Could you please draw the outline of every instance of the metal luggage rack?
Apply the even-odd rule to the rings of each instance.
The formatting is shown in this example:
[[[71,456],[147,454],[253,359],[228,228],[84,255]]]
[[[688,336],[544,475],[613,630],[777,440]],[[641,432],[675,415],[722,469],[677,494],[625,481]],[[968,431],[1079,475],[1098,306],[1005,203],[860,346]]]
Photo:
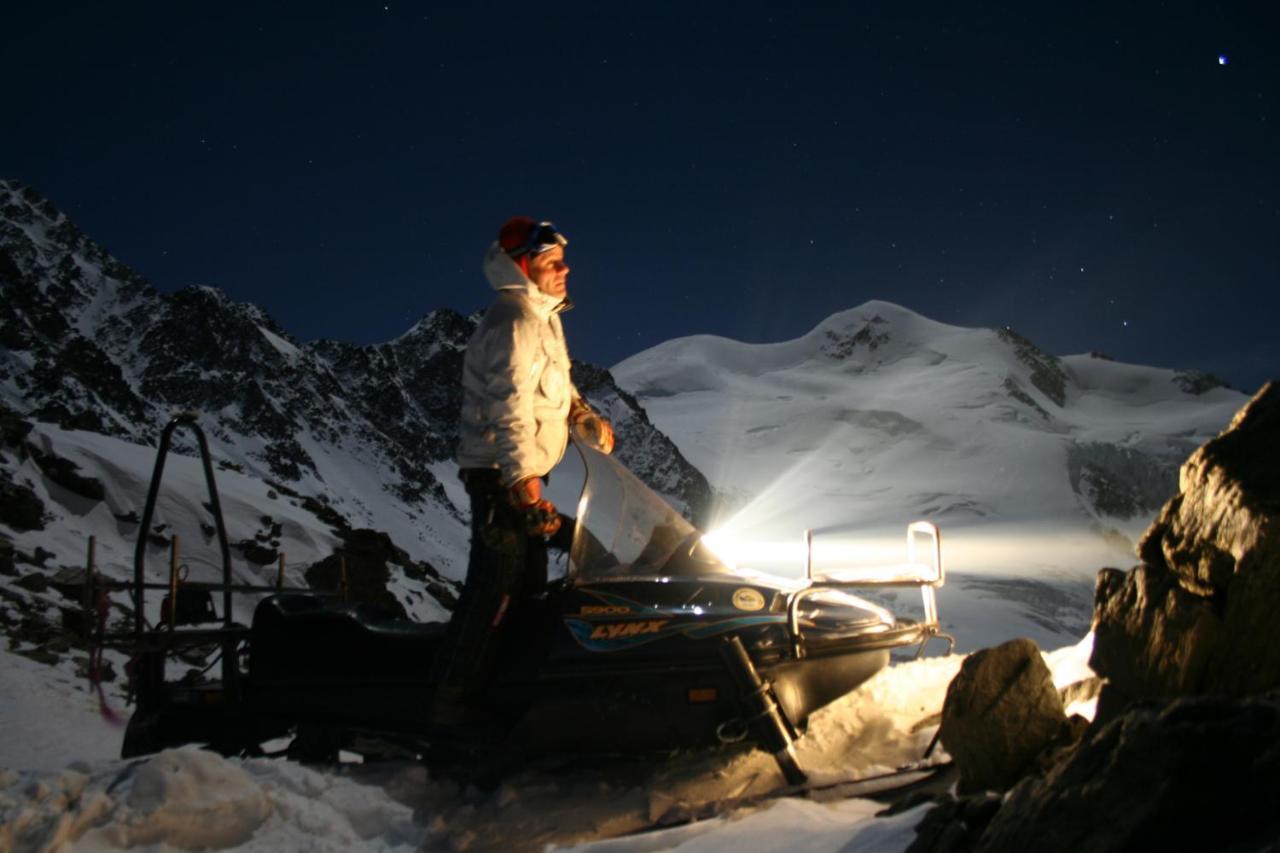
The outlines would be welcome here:
[[[147,651],[168,655],[184,648],[218,645],[220,650],[222,681],[230,689],[239,682],[237,646],[247,638],[250,628],[233,620],[232,600],[234,594],[273,594],[284,588],[284,562],[281,558],[275,585],[237,583],[233,580],[230,548],[207,440],[194,412],[182,412],[174,415],[162,430],[135,551],[133,580],[129,583],[94,577],[92,540],[85,580],[87,608],[111,590],[130,590],[133,601],[133,631],[109,633],[105,630],[105,619],[99,619],[94,644],[100,647],[131,648],[135,659]],[[220,551],[221,581],[186,581],[186,566],[180,560],[177,534],[171,540],[168,582],[147,581],[145,571],[147,536],[153,519],[165,465],[175,431],[182,426],[192,431],[197,439]],[[152,627],[145,618],[147,591],[165,591],[160,622]],[[213,596],[221,592],[222,612],[219,618],[212,604]],[[337,592],[313,590],[318,595],[345,596],[345,587]],[[198,624],[191,620],[191,609],[202,611]],[[209,622],[222,623],[210,628]]]
[[[798,659],[805,657],[804,641],[799,622],[799,606],[806,597],[825,590],[864,587],[899,586],[917,586],[922,590],[923,618],[918,622],[905,625],[905,630],[886,638],[886,645],[912,645],[911,634],[920,636],[916,659],[922,657],[929,642],[935,638],[947,641],[947,654],[951,654],[955,644],[954,636],[941,630],[935,590],[945,585],[945,571],[942,560],[940,531],[932,522],[916,521],[907,526],[907,562],[900,566],[885,567],[883,577],[843,580],[824,577],[816,579],[813,574],[813,530],[805,529],[805,576],[810,585],[791,594],[787,606],[787,624],[793,654]],[[928,563],[920,562],[918,536],[929,538]]]

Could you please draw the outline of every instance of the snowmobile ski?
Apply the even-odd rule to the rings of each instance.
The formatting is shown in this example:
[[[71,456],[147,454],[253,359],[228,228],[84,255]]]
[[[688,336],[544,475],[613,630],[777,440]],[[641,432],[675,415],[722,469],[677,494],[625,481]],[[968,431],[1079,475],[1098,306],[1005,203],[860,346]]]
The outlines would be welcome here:
[[[884,804],[888,810],[896,810],[914,798],[949,788],[953,784],[956,771],[951,761],[929,765],[911,764],[888,773],[873,776],[832,781],[791,784],[763,793],[740,797],[725,798],[698,804],[677,804],[666,810],[651,826],[629,834],[641,835],[717,818],[741,809],[757,807],[770,802],[790,797],[800,797],[823,803],[857,798],[868,799]]]

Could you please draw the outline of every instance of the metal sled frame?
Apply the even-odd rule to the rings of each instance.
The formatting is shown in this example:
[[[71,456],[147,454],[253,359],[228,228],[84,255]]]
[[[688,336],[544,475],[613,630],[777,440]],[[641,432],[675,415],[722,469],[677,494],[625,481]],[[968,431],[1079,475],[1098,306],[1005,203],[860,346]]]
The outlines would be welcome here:
[[[787,607],[787,624],[794,656],[798,659],[806,656],[799,624],[799,604],[808,596],[823,590],[856,588],[917,586],[922,590],[923,618],[918,622],[903,626],[908,630],[919,631],[921,636],[916,658],[922,657],[929,642],[936,637],[947,642],[947,655],[954,649],[955,637],[941,630],[935,590],[945,584],[945,571],[942,560],[940,531],[932,522],[916,521],[907,526],[907,562],[898,575],[883,578],[843,580],[813,577],[813,530],[805,530],[805,571],[810,585],[792,594]],[[930,542],[924,551],[930,561],[926,564],[920,561],[919,536],[925,536]],[[919,571],[924,566],[928,571]]]
[[[280,587],[233,583],[231,554],[207,439],[197,420],[199,415],[193,411],[175,414],[162,430],[135,551],[132,591],[134,624],[132,633],[103,634],[97,639],[100,646],[131,647],[135,665],[134,682],[140,703],[147,703],[164,683],[164,659],[180,648],[219,645],[222,687],[228,699],[238,699],[240,695],[240,671],[237,647],[248,637],[249,628],[232,620],[233,593],[276,593]],[[181,627],[174,618],[180,581],[178,564],[171,564],[167,583],[147,582],[145,573],[147,533],[151,528],[164,470],[174,433],[180,427],[194,433],[198,444],[221,556],[222,577],[220,582],[181,581],[182,588],[221,594],[222,616],[218,627]],[[170,597],[170,618],[164,623],[149,629],[145,617],[147,591],[165,591]]]

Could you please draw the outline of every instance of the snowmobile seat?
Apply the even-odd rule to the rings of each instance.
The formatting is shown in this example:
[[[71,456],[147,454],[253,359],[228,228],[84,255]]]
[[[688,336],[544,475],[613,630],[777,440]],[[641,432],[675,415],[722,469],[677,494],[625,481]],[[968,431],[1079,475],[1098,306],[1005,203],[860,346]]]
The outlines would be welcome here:
[[[250,633],[249,677],[259,683],[323,683],[360,684],[424,682],[433,654],[446,628],[443,623],[418,623],[370,603],[336,603],[322,596],[305,593],[280,593],[266,598],[256,607]]]

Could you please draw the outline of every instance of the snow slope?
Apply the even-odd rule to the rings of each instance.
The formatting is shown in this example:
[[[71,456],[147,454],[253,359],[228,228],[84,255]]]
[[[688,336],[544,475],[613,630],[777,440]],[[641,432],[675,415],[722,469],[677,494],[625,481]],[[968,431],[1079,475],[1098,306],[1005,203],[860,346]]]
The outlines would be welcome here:
[[[1132,564],[1135,543],[1162,503],[1176,491],[1176,468],[1194,448],[1217,433],[1245,401],[1244,395],[1195,376],[1086,356],[1052,357],[1009,330],[968,329],[938,323],[888,302],[871,302],[830,317],[802,338],[774,344],[749,344],[703,335],[669,341],[619,363],[612,372],[723,496],[714,526],[720,546],[741,565],[794,575],[803,566],[802,530],[814,529],[816,570],[900,560],[903,526],[920,517],[942,527],[950,582],[941,595],[943,615],[965,650],[1008,639],[1007,625],[1051,648],[1087,631],[1093,577],[1100,566]]]
[[[89,537],[96,539],[95,569],[110,579],[131,580],[140,521],[156,455],[155,449],[92,432],[64,429],[38,422],[27,440],[44,451],[75,463],[80,475],[96,479],[103,484],[104,499],[95,502],[73,493],[44,478],[34,458],[4,460],[13,479],[28,483],[45,507],[44,529],[7,533],[19,552],[51,551],[61,562],[44,570],[83,568]],[[234,469],[215,467],[215,478],[229,542],[258,541],[285,555],[285,586],[306,587],[303,569],[333,552],[341,543],[333,529],[303,505],[299,498]],[[169,541],[178,535],[181,559],[192,581],[220,581],[221,562],[203,469],[198,459],[170,453],[165,467],[147,550],[146,571],[148,581],[167,582],[169,567]],[[412,617],[425,621],[446,619],[447,613],[423,585],[403,576],[394,576],[391,590]],[[258,565],[244,558],[239,549],[232,549],[233,580],[252,585],[276,584],[279,564]],[[233,617],[247,625],[257,598],[248,596],[236,599]],[[152,622],[158,618],[159,596],[155,596],[145,617]],[[0,577],[0,585],[20,595],[16,578]],[[64,600],[51,590],[45,594],[62,607],[77,603]],[[462,552],[466,543],[459,534],[449,544]],[[122,591],[114,596],[122,606],[128,600]]]

